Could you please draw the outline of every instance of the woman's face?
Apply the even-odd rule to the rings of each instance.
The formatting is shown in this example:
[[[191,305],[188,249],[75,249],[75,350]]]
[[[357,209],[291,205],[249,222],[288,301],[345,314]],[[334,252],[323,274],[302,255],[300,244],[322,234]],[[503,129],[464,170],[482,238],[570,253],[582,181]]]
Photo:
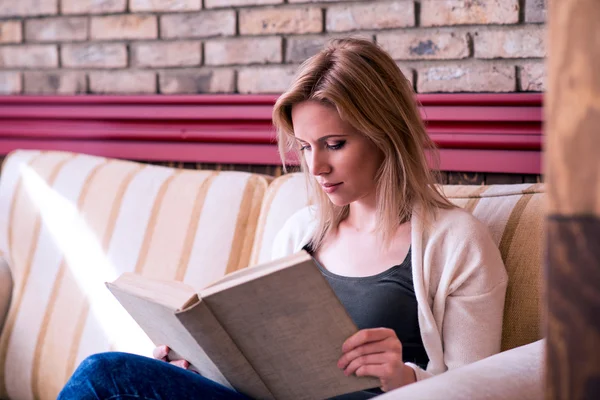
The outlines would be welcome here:
[[[343,206],[359,200],[371,202],[375,200],[376,186],[375,177],[383,159],[381,153],[371,141],[364,135],[355,130],[351,125],[341,119],[335,108],[313,101],[306,101],[293,106],[292,113],[293,129],[300,149],[308,166],[309,171],[333,203],[338,206]]]

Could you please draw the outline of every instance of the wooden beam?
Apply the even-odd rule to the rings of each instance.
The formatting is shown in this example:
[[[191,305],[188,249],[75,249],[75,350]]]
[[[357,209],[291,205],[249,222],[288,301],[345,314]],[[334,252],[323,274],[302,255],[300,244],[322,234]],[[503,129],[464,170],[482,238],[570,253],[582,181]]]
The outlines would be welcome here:
[[[548,307],[547,328],[547,399],[600,399],[600,155],[600,2],[596,0],[554,0],[549,3],[549,28],[548,91],[545,103],[547,122],[546,178],[548,183],[547,290]]]

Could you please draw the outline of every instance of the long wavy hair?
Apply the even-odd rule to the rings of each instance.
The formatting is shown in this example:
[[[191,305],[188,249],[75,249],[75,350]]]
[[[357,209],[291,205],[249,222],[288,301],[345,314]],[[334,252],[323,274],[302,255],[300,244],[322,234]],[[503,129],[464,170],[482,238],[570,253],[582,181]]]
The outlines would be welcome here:
[[[278,98],[273,111],[273,122],[277,131],[278,148],[284,167],[288,164],[290,153],[295,154],[306,176],[316,203],[318,227],[311,241],[312,249],[318,249],[329,232],[336,228],[349,215],[349,206],[335,206],[310,174],[304,157],[300,153],[294,135],[292,116],[292,106],[305,101],[317,101],[335,108],[341,118],[367,137],[382,152],[383,160],[376,175],[377,222],[377,234],[381,235],[382,245],[389,245],[400,224],[410,220],[416,203],[420,204],[424,220],[429,222],[438,208],[450,208],[454,206],[443,196],[436,184],[436,174],[428,164],[428,159],[437,170],[438,156],[435,145],[426,132],[413,89],[392,58],[377,45],[364,39],[349,38],[333,40],[322,50],[302,64],[290,88]]]

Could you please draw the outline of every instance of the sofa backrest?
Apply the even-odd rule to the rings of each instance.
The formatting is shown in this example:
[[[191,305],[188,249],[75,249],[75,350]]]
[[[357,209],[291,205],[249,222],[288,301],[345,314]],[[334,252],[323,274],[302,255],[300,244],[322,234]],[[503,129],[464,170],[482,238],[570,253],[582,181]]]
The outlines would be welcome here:
[[[273,239],[288,217],[308,203],[307,188],[302,174],[288,174],[272,181],[264,176],[240,172],[190,171],[62,152],[16,151],[6,158],[0,178],[0,250],[9,261],[14,282],[13,298],[0,340],[0,398],[23,399],[53,399],[80,361],[90,354],[108,350],[119,350],[150,355],[153,345],[105,288],[103,283],[115,279],[121,272],[136,271],[148,276],[181,280],[200,288],[232,271],[270,259]],[[488,225],[501,250],[510,278],[504,324],[503,349],[508,349],[540,338],[540,286],[543,209],[543,188],[539,185],[508,185],[504,186],[447,186],[443,189],[455,203],[470,210]]]
[[[61,152],[17,151],[8,156],[3,166],[0,185],[0,249],[9,260],[14,280],[13,298],[0,340],[0,398],[23,399],[53,399],[81,360],[92,353],[110,350],[120,350],[150,355],[153,345],[105,288],[104,283],[127,271],[136,271],[148,276],[182,280],[198,288],[248,264],[255,230],[268,179],[259,175],[240,172],[191,171]]]
[[[254,241],[250,263],[253,265],[259,264],[271,260],[272,246],[273,240],[288,218],[300,209],[308,205],[310,200],[308,194],[309,190],[304,177],[301,173],[290,173],[275,179],[269,186],[265,195],[260,214]]]
[[[533,342],[541,338],[541,314],[542,248],[545,211],[544,202],[545,197],[543,184],[471,186],[451,185],[442,186],[445,195],[455,204],[471,212],[488,227],[501,252],[509,277],[504,317],[502,349],[505,350]],[[301,173],[285,175],[274,180],[268,188],[262,208],[255,240],[255,247],[252,254],[252,263],[259,263],[268,260],[273,239],[286,220],[279,216],[288,216],[308,204],[309,197],[304,178]]]

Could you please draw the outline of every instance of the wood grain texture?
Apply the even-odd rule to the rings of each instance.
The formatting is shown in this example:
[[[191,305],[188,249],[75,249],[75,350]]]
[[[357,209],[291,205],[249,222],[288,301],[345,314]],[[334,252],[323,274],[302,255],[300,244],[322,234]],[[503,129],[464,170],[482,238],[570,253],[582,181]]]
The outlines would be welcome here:
[[[519,183],[517,184],[523,183],[523,175],[514,174],[494,173],[489,173],[485,175],[485,185],[500,184],[512,184]]]
[[[545,161],[550,193],[548,206],[550,214],[570,215],[592,213],[600,216],[600,158],[597,153],[600,145],[600,73],[600,7],[598,0],[563,0],[550,2],[550,10],[548,88],[545,104],[547,137],[546,156]]]
[[[548,259],[547,282],[548,286],[547,349],[547,399],[600,399],[600,247],[597,242],[600,235],[600,219],[592,216],[570,217],[555,216],[548,219]]]
[[[546,289],[547,300],[546,399],[599,399],[600,395],[600,249],[598,242],[600,234],[600,159],[597,152],[600,145],[600,54],[600,3],[596,0],[559,0],[549,2],[549,28],[548,91],[545,103],[546,125],[546,149],[545,160],[548,196],[548,219]]]
[[[477,172],[448,172],[448,184],[455,185],[483,185],[485,182],[485,174]]]
[[[527,174],[529,175],[523,175],[523,183],[540,183],[544,182],[544,179],[542,175],[533,175]]]

